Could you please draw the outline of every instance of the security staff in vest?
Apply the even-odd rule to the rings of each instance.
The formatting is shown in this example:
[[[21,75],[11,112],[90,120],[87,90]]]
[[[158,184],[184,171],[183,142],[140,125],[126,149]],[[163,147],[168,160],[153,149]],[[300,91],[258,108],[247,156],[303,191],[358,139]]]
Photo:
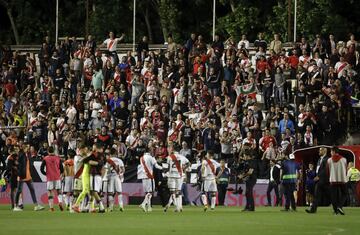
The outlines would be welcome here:
[[[349,205],[352,206],[357,206],[358,204],[357,191],[357,187],[358,183],[360,180],[360,173],[358,169],[356,168],[355,167],[353,162],[350,162],[349,161],[347,169],[348,167],[347,175],[348,181],[347,185],[348,187],[349,201]]]
[[[295,189],[296,191],[296,185],[299,175],[299,171],[300,167],[298,163],[295,162],[295,155],[290,153],[289,158],[289,159],[284,161],[281,168],[281,173],[280,173],[284,189],[285,203],[285,208],[281,211],[290,211],[290,206],[293,211],[296,211],[296,204],[294,194]]]
[[[315,187],[314,200],[312,206],[308,209],[304,210],[308,213],[316,213],[317,209],[317,207],[323,205],[327,204],[326,201],[329,201],[329,177],[327,171],[327,161],[329,158],[327,155],[327,150],[324,146],[319,149],[319,153],[320,157],[317,163],[316,170],[316,176],[314,179],[315,183]]]
[[[243,212],[250,211],[255,211],[255,203],[253,193],[253,189],[256,183],[257,179],[257,163],[254,156],[253,151],[252,151],[248,149],[243,152],[244,167],[243,171],[238,175],[239,180],[243,180],[245,182],[246,188],[245,192],[246,200],[246,205],[244,209],[242,210]]]

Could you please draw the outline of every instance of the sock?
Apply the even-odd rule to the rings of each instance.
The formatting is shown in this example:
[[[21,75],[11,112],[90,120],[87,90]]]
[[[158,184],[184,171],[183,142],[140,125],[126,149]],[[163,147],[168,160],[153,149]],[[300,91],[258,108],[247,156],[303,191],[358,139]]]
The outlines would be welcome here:
[[[70,203],[68,204],[70,208],[72,208],[73,200],[73,196],[70,195],[69,197],[69,201],[68,202]]]
[[[122,208],[123,208],[123,198],[121,193],[118,194],[118,199],[119,207]]]
[[[83,195],[79,194],[81,195],[79,196],[77,202],[76,200],[76,205],[78,205],[80,205],[80,209],[83,210],[84,210],[87,204],[85,199],[84,196],[80,202],[79,200],[79,204],[78,203],[79,198]]]
[[[167,207],[170,207],[173,202],[173,194],[171,194],[168,202]]]
[[[66,199],[67,206],[71,206],[72,202],[73,198],[72,200],[73,196],[71,194],[67,195],[66,196],[65,201]]]
[[[179,195],[177,199],[178,199],[177,203],[179,210],[182,209],[182,195]]]
[[[63,202],[63,195],[62,194],[58,194],[58,198],[59,204],[62,204]]]
[[[22,195],[21,193],[18,201],[18,205],[23,205]]]
[[[50,196],[48,198],[48,203],[50,208],[53,208],[53,198],[54,197]]]
[[[207,198],[205,194],[203,194],[202,193],[201,198],[205,207],[206,206],[208,205]]]
[[[114,196],[112,195],[108,195],[109,207],[110,210],[113,210],[114,204]]]
[[[216,200],[216,196],[212,196],[211,199],[211,208],[214,209],[215,208]]]
[[[148,202],[148,198],[147,194],[146,194],[142,203],[142,205],[147,205],[148,204],[147,200]]]
[[[147,202],[148,208],[151,208],[151,201],[152,195],[153,194],[149,193],[147,195],[148,200],[147,198]]]
[[[99,210],[104,210],[104,208],[103,201],[101,200],[99,201],[98,202],[99,206]]]

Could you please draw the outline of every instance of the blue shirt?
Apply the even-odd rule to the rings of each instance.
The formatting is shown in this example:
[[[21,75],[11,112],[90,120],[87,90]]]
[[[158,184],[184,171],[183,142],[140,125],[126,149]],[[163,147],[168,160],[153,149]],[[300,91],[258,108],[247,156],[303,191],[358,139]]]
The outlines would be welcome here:
[[[287,123],[285,126],[285,119],[282,119],[279,123],[279,129],[280,133],[285,133],[285,131],[288,127],[290,129],[292,134],[294,134],[295,130],[293,121],[292,121],[289,119],[288,118]]]

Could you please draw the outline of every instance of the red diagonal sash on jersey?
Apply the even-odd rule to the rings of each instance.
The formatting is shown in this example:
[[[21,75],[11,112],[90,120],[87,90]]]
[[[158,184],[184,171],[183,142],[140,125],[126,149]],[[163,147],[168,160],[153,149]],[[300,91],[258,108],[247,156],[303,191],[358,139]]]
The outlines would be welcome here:
[[[112,46],[115,41],[113,38],[111,41],[110,39],[110,43],[108,45],[108,50],[110,50]]]
[[[182,171],[180,163],[179,159],[178,161],[176,157],[174,154],[171,154],[170,157],[175,164],[176,167],[181,177],[182,177]]]
[[[146,174],[149,179],[153,179],[154,178],[153,176],[146,165],[144,159],[144,157],[142,157],[140,158],[141,164],[142,164]]]
[[[210,159],[206,159],[207,162],[213,174],[216,175],[215,168],[215,167],[211,160]]]
[[[83,171],[83,167],[84,168],[82,165],[76,173],[75,172],[74,178],[76,178],[76,179],[80,177]]]
[[[339,67],[337,72],[340,73],[347,65],[348,64],[344,62],[340,67]]]
[[[130,148],[136,147],[134,146],[136,145],[139,138],[137,136],[131,145]]]
[[[121,173],[119,171],[119,169],[113,160],[109,159],[106,160],[107,162],[108,163],[112,166],[110,167],[114,167],[113,168],[116,172],[117,174]]]

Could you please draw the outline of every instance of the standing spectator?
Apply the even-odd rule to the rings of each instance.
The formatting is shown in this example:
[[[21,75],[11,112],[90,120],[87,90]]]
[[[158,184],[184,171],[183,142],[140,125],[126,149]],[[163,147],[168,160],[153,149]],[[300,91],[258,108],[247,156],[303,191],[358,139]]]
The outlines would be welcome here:
[[[31,164],[31,160],[29,154],[28,155],[29,145],[27,144],[21,144],[20,151],[18,157],[19,161],[18,170],[19,177],[18,178],[18,185],[16,194],[15,199],[15,205],[16,205],[13,210],[14,211],[20,211],[24,210],[19,207],[19,199],[22,192],[24,182],[25,183],[26,183],[29,189],[33,202],[36,206],[34,208],[35,211],[39,211],[44,209],[44,207],[39,204],[38,204],[35,191],[32,180],[31,171],[30,173]]]
[[[316,168],[316,177],[314,178],[315,184],[314,200],[312,205],[309,207],[311,208],[304,210],[308,213],[316,213],[317,209],[317,207],[326,204],[325,202],[325,198],[329,195],[329,178],[327,174],[327,160],[328,162],[327,150],[324,146],[319,149],[319,153],[320,157],[317,163]]]
[[[122,34],[120,38],[116,38],[114,32],[110,31],[109,34],[109,38],[105,40],[104,41],[101,46],[106,46],[107,50],[112,58],[112,64],[115,66],[119,64],[119,59],[117,53],[117,44],[123,40],[125,36],[125,34]]]
[[[92,75],[91,84],[94,88],[96,90],[100,90],[104,91],[105,86],[103,73],[99,66],[95,66],[94,74]]]
[[[19,150],[18,146],[15,146],[9,149],[9,154],[10,154],[7,158],[7,169],[10,186],[11,210],[12,209],[14,209],[15,205],[15,197],[16,189],[18,185],[17,176],[18,178],[18,165],[19,163],[18,158],[18,154]]]
[[[217,174],[216,179],[217,179],[218,195],[219,205],[222,206],[223,206],[225,201],[227,189],[230,179],[230,169],[226,167],[225,162],[225,160],[221,160],[220,162],[220,166],[217,170]]]
[[[249,45],[250,45],[249,41],[247,39],[245,34],[243,34],[240,41],[239,42],[237,46],[237,49],[243,49],[243,48],[247,50],[249,49]]]
[[[261,31],[258,35],[258,39],[255,40],[254,45],[257,49],[258,52],[260,47],[263,48],[263,49],[266,53],[267,47],[267,42],[263,39],[264,35],[263,31],[262,33]]]
[[[289,128],[292,134],[293,133],[295,132],[295,127],[293,121],[289,118],[289,114],[288,113],[284,113],[284,116],[282,120],[280,120],[279,125],[279,127],[278,127],[281,134],[285,133],[286,129]]]
[[[279,34],[275,33],[277,34],[274,34],[274,41],[273,39],[270,43],[270,47],[269,50],[274,50],[275,53],[278,54],[281,52],[282,48],[282,43],[279,38]]]
[[[346,188],[347,176],[347,159],[342,156],[338,153],[338,147],[331,147],[331,157],[327,161],[327,169],[329,174],[329,178],[331,193],[331,198],[333,209],[335,214],[339,214],[343,215],[345,214],[342,208],[345,202],[347,192]]]
[[[269,177],[269,181],[267,189],[267,202],[268,202],[267,206],[271,206],[272,205],[271,200],[271,191],[274,190],[275,194],[275,200],[274,205],[277,206],[280,204],[279,190],[280,178],[280,166],[276,164],[276,162],[275,160],[271,160],[270,162]]]
[[[282,70],[280,67],[276,67],[276,72],[274,76],[274,96],[275,104],[280,105],[280,107],[283,107],[285,103],[284,96],[284,86],[286,81],[283,75]]]
[[[148,40],[147,36],[143,36],[141,41],[138,44],[136,49],[138,61],[143,62],[147,56],[148,50],[149,52],[149,47]]]

